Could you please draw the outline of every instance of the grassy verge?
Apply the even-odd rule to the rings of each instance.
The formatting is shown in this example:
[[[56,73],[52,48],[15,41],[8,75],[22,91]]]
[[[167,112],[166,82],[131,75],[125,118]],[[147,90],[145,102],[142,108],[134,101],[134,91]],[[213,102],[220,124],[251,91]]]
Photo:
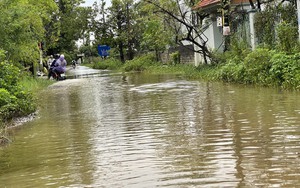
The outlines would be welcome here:
[[[150,55],[145,55],[123,63],[117,60],[113,59],[107,59],[103,61],[92,64],[84,65],[96,69],[107,69],[122,72],[130,72],[137,71],[142,72],[146,74],[169,74],[180,75],[190,79],[216,80],[217,80],[217,76],[218,66],[208,65],[203,65],[196,67],[194,65],[186,64],[164,64],[155,61],[154,57]]]
[[[164,64],[155,61],[155,59],[150,54],[138,57],[132,60],[121,63],[114,59],[109,59],[93,64],[92,68],[99,69],[105,69],[116,70],[124,72],[139,71],[150,74],[175,74],[184,76],[190,79],[198,79],[248,85],[257,85],[267,87],[274,87],[289,90],[300,90],[300,65],[299,63],[300,53],[290,54],[278,51],[261,48],[258,48],[253,51],[245,50],[240,53],[232,53],[234,52],[225,53],[218,60],[219,63],[214,65],[201,65],[197,67],[190,65],[172,63]]]
[[[159,65],[149,66],[144,72],[148,74],[172,74],[181,75],[189,79],[193,79],[212,80],[217,80],[217,70],[218,70],[216,66],[206,65],[202,65],[198,67],[196,67],[192,65],[185,65],[180,64],[176,65],[162,65],[164,66]]]
[[[34,95],[34,96],[38,96],[39,92],[50,85],[54,83],[55,81],[42,78],[25,77],[25,78],[20,81],[20,85],[22,85],[24,89],[24,90],[28,91]]]

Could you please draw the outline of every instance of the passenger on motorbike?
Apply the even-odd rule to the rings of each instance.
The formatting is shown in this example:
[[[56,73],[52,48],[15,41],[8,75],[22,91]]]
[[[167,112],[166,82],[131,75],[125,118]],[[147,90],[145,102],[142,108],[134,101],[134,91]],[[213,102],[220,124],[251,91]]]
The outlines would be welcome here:
[[[55,75],[53,68],[54,70],[55,65],[56,67],[56,61],[59,59],[60,55],[59,54],[55,54],[54,57],[54,59],[51,63],[49,67],[48,74],[48,79],[50,79],[50,78],[54,73]]]
[[[67,61],[65,59],[63,54],[62,53],[58,59],[57,59],[55,63],[55,67],[53,69],[54,72],[58,74],[61,74],[66,72]]]

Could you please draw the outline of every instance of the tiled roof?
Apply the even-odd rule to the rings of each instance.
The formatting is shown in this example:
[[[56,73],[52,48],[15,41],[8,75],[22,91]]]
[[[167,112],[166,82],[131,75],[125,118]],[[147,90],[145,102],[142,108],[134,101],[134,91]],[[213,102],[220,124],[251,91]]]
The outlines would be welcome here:
[[[207,6],[215,4],[220,2],[220,0],[203,0],[199,2],[193,9],[197,9],[206,7]]]

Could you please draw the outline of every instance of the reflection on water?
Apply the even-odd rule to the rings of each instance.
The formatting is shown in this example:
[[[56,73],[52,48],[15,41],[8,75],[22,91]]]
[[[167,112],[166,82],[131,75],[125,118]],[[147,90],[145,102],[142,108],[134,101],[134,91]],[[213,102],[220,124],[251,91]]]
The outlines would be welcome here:
[[[273,89],[241,87],[216,83],[189,81],[171,76],[153,76],[138,74],[127,76],[109,74],[105,72],[98,76],[63,81],[52,86],[45,92],[41,103],[40,118],[24,126],[16,132],[13,143],[7,147],[0,149],[0,181],[2,187],[135,187],[139,188],[144,187],[297,187],[300,183],[300,145],[300,104],[297,93],[289,92],[279,92]]]

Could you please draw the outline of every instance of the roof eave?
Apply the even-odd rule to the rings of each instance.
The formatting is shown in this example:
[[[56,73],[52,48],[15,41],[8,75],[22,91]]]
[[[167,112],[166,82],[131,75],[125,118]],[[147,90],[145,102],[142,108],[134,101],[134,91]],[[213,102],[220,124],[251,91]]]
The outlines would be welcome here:
[[[217,3],[210,4],[204,7],[199,7],[192,9],[195,11],[200,11],[209,13],[216,10],[221,7],[221,6],[220,2],[215,2]]]

